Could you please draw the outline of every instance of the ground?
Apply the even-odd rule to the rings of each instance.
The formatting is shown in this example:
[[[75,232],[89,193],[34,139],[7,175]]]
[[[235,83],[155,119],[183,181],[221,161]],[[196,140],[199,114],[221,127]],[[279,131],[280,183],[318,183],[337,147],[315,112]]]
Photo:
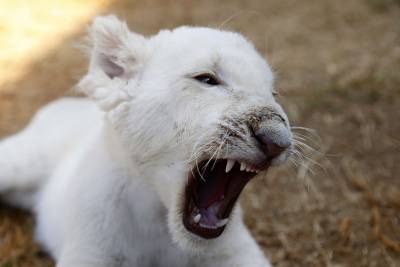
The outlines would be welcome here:
[[[187,0],[113,1],[54,1],[38,0],[36,5],[9,0],[0,4],[0,136],[4,137],[21,129],[38,108],[53,99],[66,94],[84,72],[87,59],[74,47],[84,34],[86,25],[96,13],[114,13],[126,19],[133,30],[146,34],[153,34],[162,28],[169,28],[184,24],[204,25],[239,31],[255,43],[257,48],[271,63],[277,75],[276,86],[281,95],[279,99],[287,110],[293,125],[315,129],[311,132],[299,128],[295,130],[314,150],[306,149],[307,160],[275,169],[263,177],[259,177],[247,188],[242,200],[249,228],[275,266],[374,266],[391,267],[400,266],[400,60],[400,0],[302,0],[249,0],[193,1]],[[53,266],[52,262],[32,240],[33,219],[28,213],[7,207],[0,207],[0,266]],[[24,38],[39,36],[32,22],[40,18],[47,30],[40,41],[18,50],[20,44],[28,44]],[[29,29],[24,28],[23,20],[29,13],[34,13]],[[19,24],[12,28],[16,20]]]

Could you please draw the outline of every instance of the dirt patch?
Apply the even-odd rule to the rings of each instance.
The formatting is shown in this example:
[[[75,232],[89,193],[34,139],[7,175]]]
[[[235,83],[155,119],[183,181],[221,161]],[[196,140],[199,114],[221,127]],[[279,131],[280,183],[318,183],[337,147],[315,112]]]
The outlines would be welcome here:
[[[280,100],[288,112],[293,124],[315,129],[321,140],[311,133],[298,128],[296,132],[318,151],[306,155],[312,160],[296,161],[297,167],[282,167],[250,184],[242,201],[246,212],[246,221],[255,237],[275,266],[400,266],[400,143],[400,111],[400,4],[397,0],[312,1],[277,0],[221,1],[170,1],[153,0],[149,1],[119,1],[108,9],[127,19],[132,29],[145,34],[156,33],[159,29],[184,24],[219,26],[225,21],[223,28],[240,31],[254,41],[259,51],[269,59],[278,75],[277,87],[281,94]],[[0,135],[4,136],[21,129],[40,105],[66,93],[85,70],[85,59],[72,47],[85,31],[83,26],[81,31],[65,37],[58,46],[30,65],[28,71],[18,80],[2,85],[0,92]],[[23,212],[1,207],[0,212],[0,266],[52,266],[51,262],[31,240],[33,219]]]

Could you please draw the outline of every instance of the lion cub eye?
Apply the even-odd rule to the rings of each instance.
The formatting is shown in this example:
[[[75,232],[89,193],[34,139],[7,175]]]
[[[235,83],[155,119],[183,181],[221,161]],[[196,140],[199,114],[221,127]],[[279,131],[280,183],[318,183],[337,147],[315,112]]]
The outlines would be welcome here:
[[[213,86],[219,85],[220,83],[216,77],[211,74],[207,73],[205,73],[192,77],[196,80],[202,83],[204,83]]]

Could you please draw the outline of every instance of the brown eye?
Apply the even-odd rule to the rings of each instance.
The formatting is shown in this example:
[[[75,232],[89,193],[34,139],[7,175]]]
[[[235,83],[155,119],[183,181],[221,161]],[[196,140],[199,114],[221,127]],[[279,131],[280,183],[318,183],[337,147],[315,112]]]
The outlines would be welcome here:
[[[277,91],[273,90],[275,91],[272,91],[272,95],[275,97],[280,95]]]
[[[207,84],[211,86],[215,86],[220,84],[219,82],[213,75],[209,74],[201,74],[196,76],[195,75],[194,79],[202,83]]]

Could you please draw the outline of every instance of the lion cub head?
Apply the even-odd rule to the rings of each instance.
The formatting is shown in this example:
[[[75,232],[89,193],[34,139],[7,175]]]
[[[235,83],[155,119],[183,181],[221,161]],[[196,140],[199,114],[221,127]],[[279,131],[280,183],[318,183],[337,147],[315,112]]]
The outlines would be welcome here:
[[[168,211],[168,225],[173,238],[186,248],[217,244],[229,233],[229,226],[235,222],[237,215],[233,211],[237,200],[245,185],[259,172],[266,172],[270,166],[285,161],[291,151],[292,137],[287,116],[273,97],[273,75],[268,64],[257,52],[251,43],[238,33],[198,27],[180,27],[173,30],[164,30],[149,38],[129,31],[125,23],[112,16],[96,18],[90,33],[93,46],[88,74],[80,81],[79,88],[96,101],[106,113],[107,125],[114,130],[130,163],[140,175],[140,179],[147,181],[153,186]]]

